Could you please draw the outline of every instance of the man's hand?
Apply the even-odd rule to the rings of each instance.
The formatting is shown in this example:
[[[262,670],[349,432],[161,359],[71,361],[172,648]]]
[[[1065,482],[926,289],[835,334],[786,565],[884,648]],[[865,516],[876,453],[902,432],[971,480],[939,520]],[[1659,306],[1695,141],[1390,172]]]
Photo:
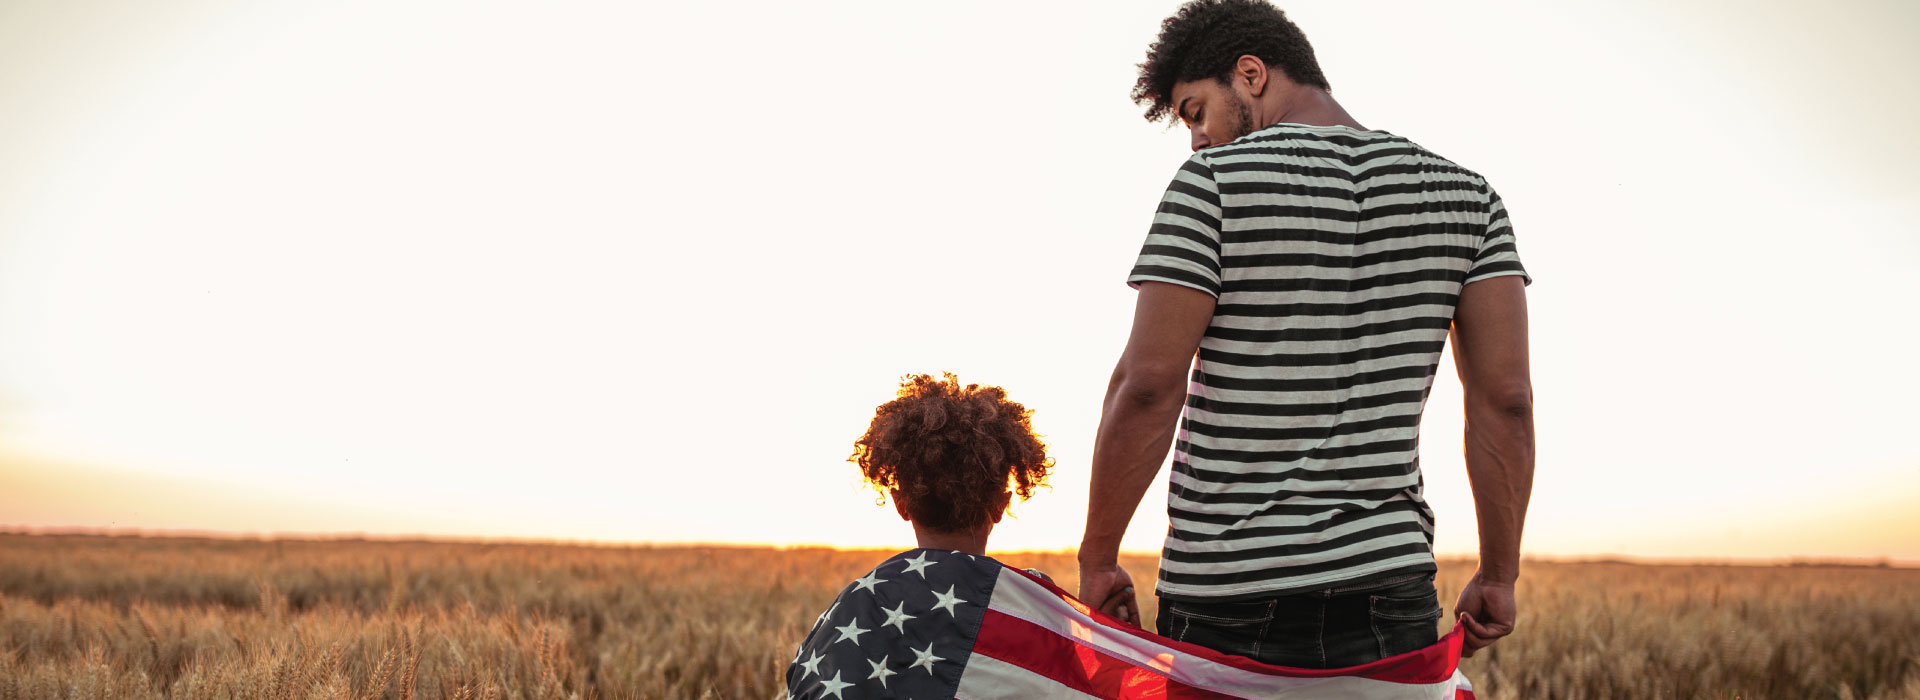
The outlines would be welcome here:
[[[1477,572],[1462,590],[1455,607],[1458,625],[1466,630],[1463,657],[1471,657],[1477,650],[1492,645],[1496,640],[1513,632],[1517,616],[1517,610],[1513,583],[1501,583],[1482,579],[1482,572]]]
[[[1137,598],[1130,575],[1117,564],[1096,565],[1090,566],[1084,563],[1080,566],[1080,587],[1079,596],[1082,601],[1095,606],[1101,611],[1136,627],[1141,626]]]

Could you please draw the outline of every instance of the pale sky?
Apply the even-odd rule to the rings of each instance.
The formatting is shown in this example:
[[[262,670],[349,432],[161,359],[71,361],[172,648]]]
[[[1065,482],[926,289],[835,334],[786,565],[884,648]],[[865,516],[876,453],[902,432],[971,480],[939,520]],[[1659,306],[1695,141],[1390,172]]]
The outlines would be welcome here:
[[[1058,463],[1053,482],[994,533],[993,550],[1074,547],[1084,518],[1089,456],[1105,383],[1126,335],[1135,295],[1123,282],[1166,183],[1187,153],[1186,131],[1145,123],[1127,96],[1138,61],[1174,2],[982,3],[509,4],[228,2],[82,3],[28,1],[0,4],[0,525],[908,547],[912,537],[844,459],[902,373],[947,371],[1004,387],[1030,408]],[[1508,204],[1529,271],[1539,462],[1525,550],[1547,556],[1920,558],[1916,300],[1920,302],[1920,87],[1920,6],[1905,2],[1368,3],[1282,2],[1311,39],[1339,100],[1365,125],[1406,136],[1488,177]],[[1447,358],[1425,418],[1422,454],[1442,554],[1474,551],[1473,513],[1460,452],[1459,391]],[[1166,527],[1163,487],[1148,494],[1125,544],[1155,552]]]

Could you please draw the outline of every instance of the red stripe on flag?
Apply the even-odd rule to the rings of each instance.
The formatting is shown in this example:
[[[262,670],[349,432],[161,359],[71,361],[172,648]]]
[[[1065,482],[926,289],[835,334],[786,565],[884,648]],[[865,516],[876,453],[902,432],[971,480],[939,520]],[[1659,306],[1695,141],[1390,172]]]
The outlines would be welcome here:
[[[1063,603],[1091,616],[1094,621],[1106,627],[1213,662],[1249,672],[1275,676],[1306,678],[1352,676],[1408,684],[1432,684],[1447,681],[1453,676],[1464,641],[1464,628],[1457,627],[1434,644],[1420,649],[1357,666],[1328,669],[1308,669],[1267,665],[1244,657],[1228,655],[1200,646],[1160,636],[1123,622],[1085,604],[1052,583],[1015,568],[1004,569],[1022,576],[1059,596]]]
[[[1217,700],[1235,697],[1182,684],[1150,669],[1140,668],[1125,660],[1081,644],[1025,620],[988,609],[972,651],[1020,667],[1075,690],[1101,698],[1189,700]]]

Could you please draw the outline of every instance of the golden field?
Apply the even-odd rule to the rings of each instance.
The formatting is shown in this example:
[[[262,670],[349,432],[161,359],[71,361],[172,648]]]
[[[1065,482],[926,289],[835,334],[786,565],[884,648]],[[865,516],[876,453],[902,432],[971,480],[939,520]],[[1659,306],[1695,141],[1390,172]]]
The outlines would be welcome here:
[[[431,542],[279,541],[0,534],[0,698],[775,698],[794,645],[841,587],[892,552],[704,547],[619,547]],[[1486,698],[1920,698],[1920,571],[1890,568],[1663,566],[1610,563],[1531,563],[1523,571],[1519,633],[1464,666]],[[995,554],[1005,563],[1042,569],[1070,590],[1076,585],[1071,553]],[[1438,577],[1443,602],[1449,605],[1473,564],[1449,561]],[[1138,581],[1152,581],[1155,560],[1142,556],[1126,562]]]

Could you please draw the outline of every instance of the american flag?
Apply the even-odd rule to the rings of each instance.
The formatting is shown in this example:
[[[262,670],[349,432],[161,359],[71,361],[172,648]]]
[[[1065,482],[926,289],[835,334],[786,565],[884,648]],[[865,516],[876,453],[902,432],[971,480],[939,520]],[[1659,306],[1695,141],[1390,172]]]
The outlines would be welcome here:
[[[893,556],[847,586],[812,628],[785,674],[791,699],[867,700],[873,698],[985,700],[991,698],[1231,698],[1393,700],[1472,700],[1471,684],[1457,670],[1463,637],[1457,629],[1431,647],[1356,667],[1320,670],[1271,666],[1146,633],[1090,608],[1050,582],[987,557],[940,550],[916,549]]]

